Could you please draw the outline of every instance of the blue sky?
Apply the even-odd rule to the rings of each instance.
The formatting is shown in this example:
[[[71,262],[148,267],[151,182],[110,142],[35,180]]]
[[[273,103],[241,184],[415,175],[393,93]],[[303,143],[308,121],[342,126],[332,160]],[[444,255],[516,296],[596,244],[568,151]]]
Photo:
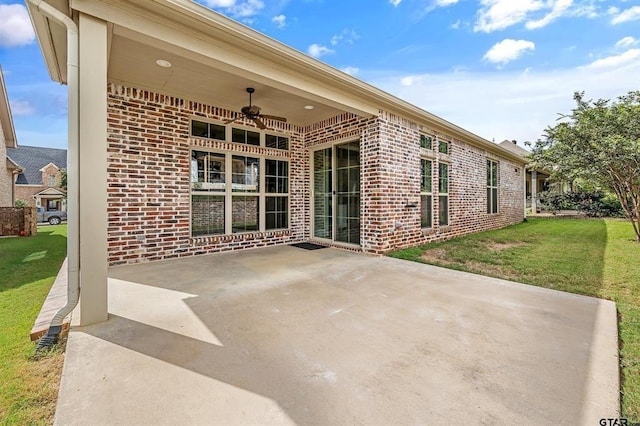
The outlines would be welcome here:
[[[573,91],[584,90],[589,98],[614,98],[631,90],[640,90],[640,0],[371,0],[365,1],[309,0],[202,0],[200,2],[265,34],[459,125],[489,140],[517,139],[534,141],[541,136],[546,126],[554,123],[559,113],[571,111]],[[66,147],[66,87],[51,82],[35,39],[23,3],[10,0],[0,0],[0,59],[14,116],[19,145]]]

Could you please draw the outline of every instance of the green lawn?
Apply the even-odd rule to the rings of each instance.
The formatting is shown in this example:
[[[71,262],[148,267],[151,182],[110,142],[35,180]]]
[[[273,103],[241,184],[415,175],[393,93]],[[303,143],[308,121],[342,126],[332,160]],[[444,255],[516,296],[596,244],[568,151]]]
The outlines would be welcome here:
[[[448,241],[395,252],[390,256],[521,282],[538,286],[612,300],[616,302],[619,313],[619,329],[621,345],[622,389],[622,413],[632,422],[640,422],[640,245],[635,240],[632,228],[628,222],[619,220],[596,220],[546,219],[538,218],[506,228],[453,239]]]
[[[39,227],[38,234],[30,237],[0,238],[0,330],[0,399],[0,418],[3,424],[52,424],[63,358],[61,349],[55,349],[44,355],[35,356],[35,344],[28,339],[31,328],[46,296],[66,255],[66,225]]]

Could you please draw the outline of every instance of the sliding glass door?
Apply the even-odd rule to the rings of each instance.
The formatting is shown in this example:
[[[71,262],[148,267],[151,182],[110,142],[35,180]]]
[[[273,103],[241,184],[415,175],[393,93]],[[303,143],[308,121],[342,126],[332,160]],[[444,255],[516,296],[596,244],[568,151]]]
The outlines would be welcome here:
[[[356,141],[318,150],[313,153],[313,237],[360,245],[360,157],[359,142]]]

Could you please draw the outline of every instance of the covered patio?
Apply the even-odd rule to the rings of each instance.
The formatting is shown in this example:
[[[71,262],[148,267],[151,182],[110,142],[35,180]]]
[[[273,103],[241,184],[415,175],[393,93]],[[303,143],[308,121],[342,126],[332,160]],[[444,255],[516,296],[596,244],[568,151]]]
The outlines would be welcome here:
[[[71,328],[56,417],[57,424],[424,424],[443,421],[454,424],[598,424],[599,419],[619,416],[616,309],[614,303],[430,266],[329,248],[308,251],[288,245],[109,268],[109,320],[101,324]]]

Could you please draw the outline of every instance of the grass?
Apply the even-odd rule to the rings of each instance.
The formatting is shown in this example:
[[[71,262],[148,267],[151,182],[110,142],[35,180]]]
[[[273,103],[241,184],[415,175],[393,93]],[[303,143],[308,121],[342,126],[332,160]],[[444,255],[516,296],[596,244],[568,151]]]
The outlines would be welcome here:
[[[57,347],[45,354],[36,356],[34,343],[29,340],[29,333],[66,254],[66,225],[39,227],[37,235],[30,237],[0,238],[0,245],[0,343],[0,419],[3,424],[52,424],[63,360],[63,348]]]
[[[505,228],[395,252],[391,256],[525,283],[548,288],[612,300],[616,302],[619,314],[620,355],[622,378],[622,414],[632,422],[640,422],[640,261],[640,245],[635,240],[632,228],[628,222],[619,220],[580,220],[535,218],[523,223]]]

